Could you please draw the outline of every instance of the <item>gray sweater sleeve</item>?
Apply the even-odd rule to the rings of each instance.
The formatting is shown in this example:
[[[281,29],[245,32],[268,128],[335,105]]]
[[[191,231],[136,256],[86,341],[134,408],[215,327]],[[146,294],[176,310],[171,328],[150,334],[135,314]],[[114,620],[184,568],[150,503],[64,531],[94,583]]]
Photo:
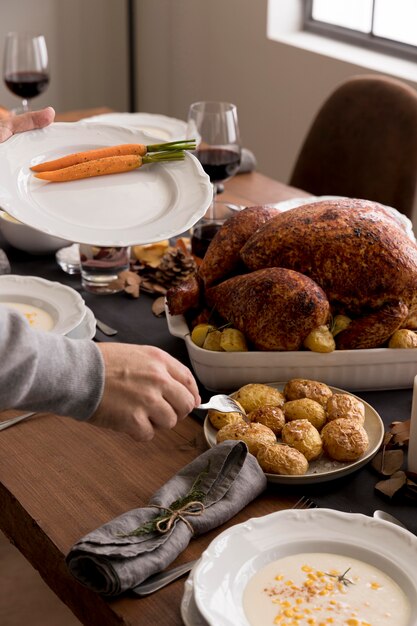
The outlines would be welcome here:
[[[91,416],[101,400],[104,384],[104,363],[98,347],[91,340],[73,340],[63,336],[32,329],[21,314],[0,305],[0,410],[15,408],[27,410],[51,412],[83,420]]]

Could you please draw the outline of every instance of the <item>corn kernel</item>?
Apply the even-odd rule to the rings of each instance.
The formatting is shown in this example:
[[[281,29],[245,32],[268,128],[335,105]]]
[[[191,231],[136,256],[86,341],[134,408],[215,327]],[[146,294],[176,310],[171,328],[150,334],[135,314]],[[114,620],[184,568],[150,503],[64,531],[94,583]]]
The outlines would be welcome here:
[[[375,590],[379,589],[381,586],[380,584],[376,582],[372,582],[371,584],[371,588]]]
[[[313,570],[314,569],[307,565],[305,565],[301,567],[301,570],[305,572],[312,572]]]

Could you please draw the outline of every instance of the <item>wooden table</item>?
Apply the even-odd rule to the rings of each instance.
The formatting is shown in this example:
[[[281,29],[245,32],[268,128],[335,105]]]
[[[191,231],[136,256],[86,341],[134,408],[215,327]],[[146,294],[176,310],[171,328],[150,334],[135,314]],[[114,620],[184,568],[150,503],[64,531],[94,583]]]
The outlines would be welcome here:
[[[178,470],[207,448],[200,421],[190,416],[171,431],[160,431],[152,442],[138,443],[126,436],[97,428],[88,424],[48,414],[44,414],[0,433],[0,528],[39,572],[50,587],[70,608],[82,623],[89,626],[125,625],[134,626],[177,626],[181,624],[180,608],[184,578],[149,597],[140,599],[124,597],[109,601],[81,586],[68,572],[64,560],[69,549],[80,537],[125,511],[147,504],[151,495]],[[228,526],[278,510],[291,507],[302,494],[315,498],[321,506],[370,514],[375,508],[383,508],[400,517],[417,533],[415,516],[409,506],[390,505],[374,492],[375,477],[366,466],[354,475],[324,484],[297,488],[274,484],[228,523],[199,538],[194,539],[173,565],[197,558],[215,536]],[[154,317],[150,311],[152,299],[145,295],[135,301],[122,294],[96,296],[82,292],[87,304],[98,316],[119,329],[118,341],[134,343],[153,343],[189,364],[184,342],[169,335],[165,320]],[[309,195],[255,172],[237,176],[227,183],[222,197],[225,201],[248,205],[274,202]],[[6,248],[14,273],[34,274],[65,283],[80,291],[79,277],[64,274],[52,259],[31,257]],[[411,403],[411,391],[359,393],[378,410],[386,422],[409,418]],[[75,119],[86,112],[67,115],[67,119]]]
[[[203,437],[201,423],[190,416],[172,431],[159,432],[152,442],[138,443],[125,436],[66,418],[44,414],[3,432],[0,438],[0,528],[39,572],[50,587],[70,608],[82,623],[91,626],[103,626],[114,624],[172,626],[181,624],[180,607],[184,580],[178,581],[154,595],[141,599],[123,598],[109,601],[81,586],[68,572],[64,560],[66,553],[81,536],[123,512],[147,503],[151,494],[177,471],[207,448]],[[307,194],[272,180],[258,173],[238,175],[227,184],[223,197],[226,201],[248,205],[273,202]],[[272,490],[254,502],[232,520],[231,524],[293,505],[294,496],[281,497]],[[197,558],[208,544],[227,525],[193,541],[185,552],[177,559],[178,563]],[[11,252],[12,271],[35,273],[34,266],[42,273],[42,262],[20,257]],[[183,343],[169,336],[165,321],[154,318],[154,335],[158,337],[158,345],[170,348],[173,341],[178,345]],[[47,275],[59,280],[78,287],[79,279],[65,275],[57,269],[51,269]],[[126,336],[119,335],[120,340],[143,343],[143,339],[133,324]],[[140,301],[129,301],[133,318],[138,306],[151,306],[145,295]],[[111,308],[115,303],[114,296],[105,301],[101,296],[100,306],[109,306],[107,321],[111,322]],[[59,115],[58,120],[68,121],[77,119],[87,112]],[[87,303],[94,310],[98,296],[93,296]],[[88,112],[107,112],[108,108]]]

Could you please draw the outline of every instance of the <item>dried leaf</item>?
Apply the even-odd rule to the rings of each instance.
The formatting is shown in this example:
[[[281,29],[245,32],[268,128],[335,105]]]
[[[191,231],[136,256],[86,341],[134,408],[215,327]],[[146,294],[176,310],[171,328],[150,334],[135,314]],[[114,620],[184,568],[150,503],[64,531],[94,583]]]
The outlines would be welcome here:
[[[123,270],[119,275],[119,280],[123,280],[126,284],[140,284],[141,280],[140,276],[136,273],[129,270]]]
[[[135,298],[138,298],[140,294],[140,289],[139,284],[135,284],[133,285],[129,285],[125,286],[124,291],[128,294]]]
[[[402,450],[395,449],[387,450],[384,449],[377,453],[377,454],[372,461],[372,467],[379,473],[386,476],[391,476],[401,468],[404,460],[404,454]]]
[[[392,433],[387,431],[388,432],[385,432],[382,444],[383,447],[385,447],[389,445],[393,437]]]
[[[406,483],[406,474],[402,471],[398,471],[389,478],[390,479],[380,481],[375,485],[375,489],[386,495],[391,498],[400,490],[401,490]]]
[[[165,313],[165,296],[161,296],[154,300],[154,301],[152,305],[152,310],[153,314],[159,317],[163,316]]]
[[[169,247],[169,240],[165,240],[151,244],[140,245],[134,246],[132,250],[135,258],[143,264],[154,268],[158,267],[163,256]]]
[[[175,247],[182,249],[184,253],[189,254],[190,254],[191,250],[191,239],[188,237],[180,237],[176,240],[175,245]]]
[[[393,439],[393,443],[400,445],[408,444],[409,439],[410,435],[410,420],[399,422],[393,422],[390,426],[391,432],[394,436]]]

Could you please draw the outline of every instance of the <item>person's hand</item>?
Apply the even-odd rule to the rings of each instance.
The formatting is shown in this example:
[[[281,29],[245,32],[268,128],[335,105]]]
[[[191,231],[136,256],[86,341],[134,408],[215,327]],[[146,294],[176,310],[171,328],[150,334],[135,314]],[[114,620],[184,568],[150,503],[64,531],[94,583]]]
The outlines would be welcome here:
[[[156,347],[114,343],[102,343],[97,345],[102,353],[105,369],[104,393],[99,406],[88,422],[95,425],[127,433],[140,442],[152,439],[157,428],[172,428],[201,402],[197,386],[192,374],[188,368],[165,352]]]
[[[0,142],[3,142],[10,138],[13,134],[35,129],[39,129],[49,125],[54,121],[55,115],[55,111],[51,106],[38,111],[23,113],[24,114],[15,115],[8,113],[0,116]]]

